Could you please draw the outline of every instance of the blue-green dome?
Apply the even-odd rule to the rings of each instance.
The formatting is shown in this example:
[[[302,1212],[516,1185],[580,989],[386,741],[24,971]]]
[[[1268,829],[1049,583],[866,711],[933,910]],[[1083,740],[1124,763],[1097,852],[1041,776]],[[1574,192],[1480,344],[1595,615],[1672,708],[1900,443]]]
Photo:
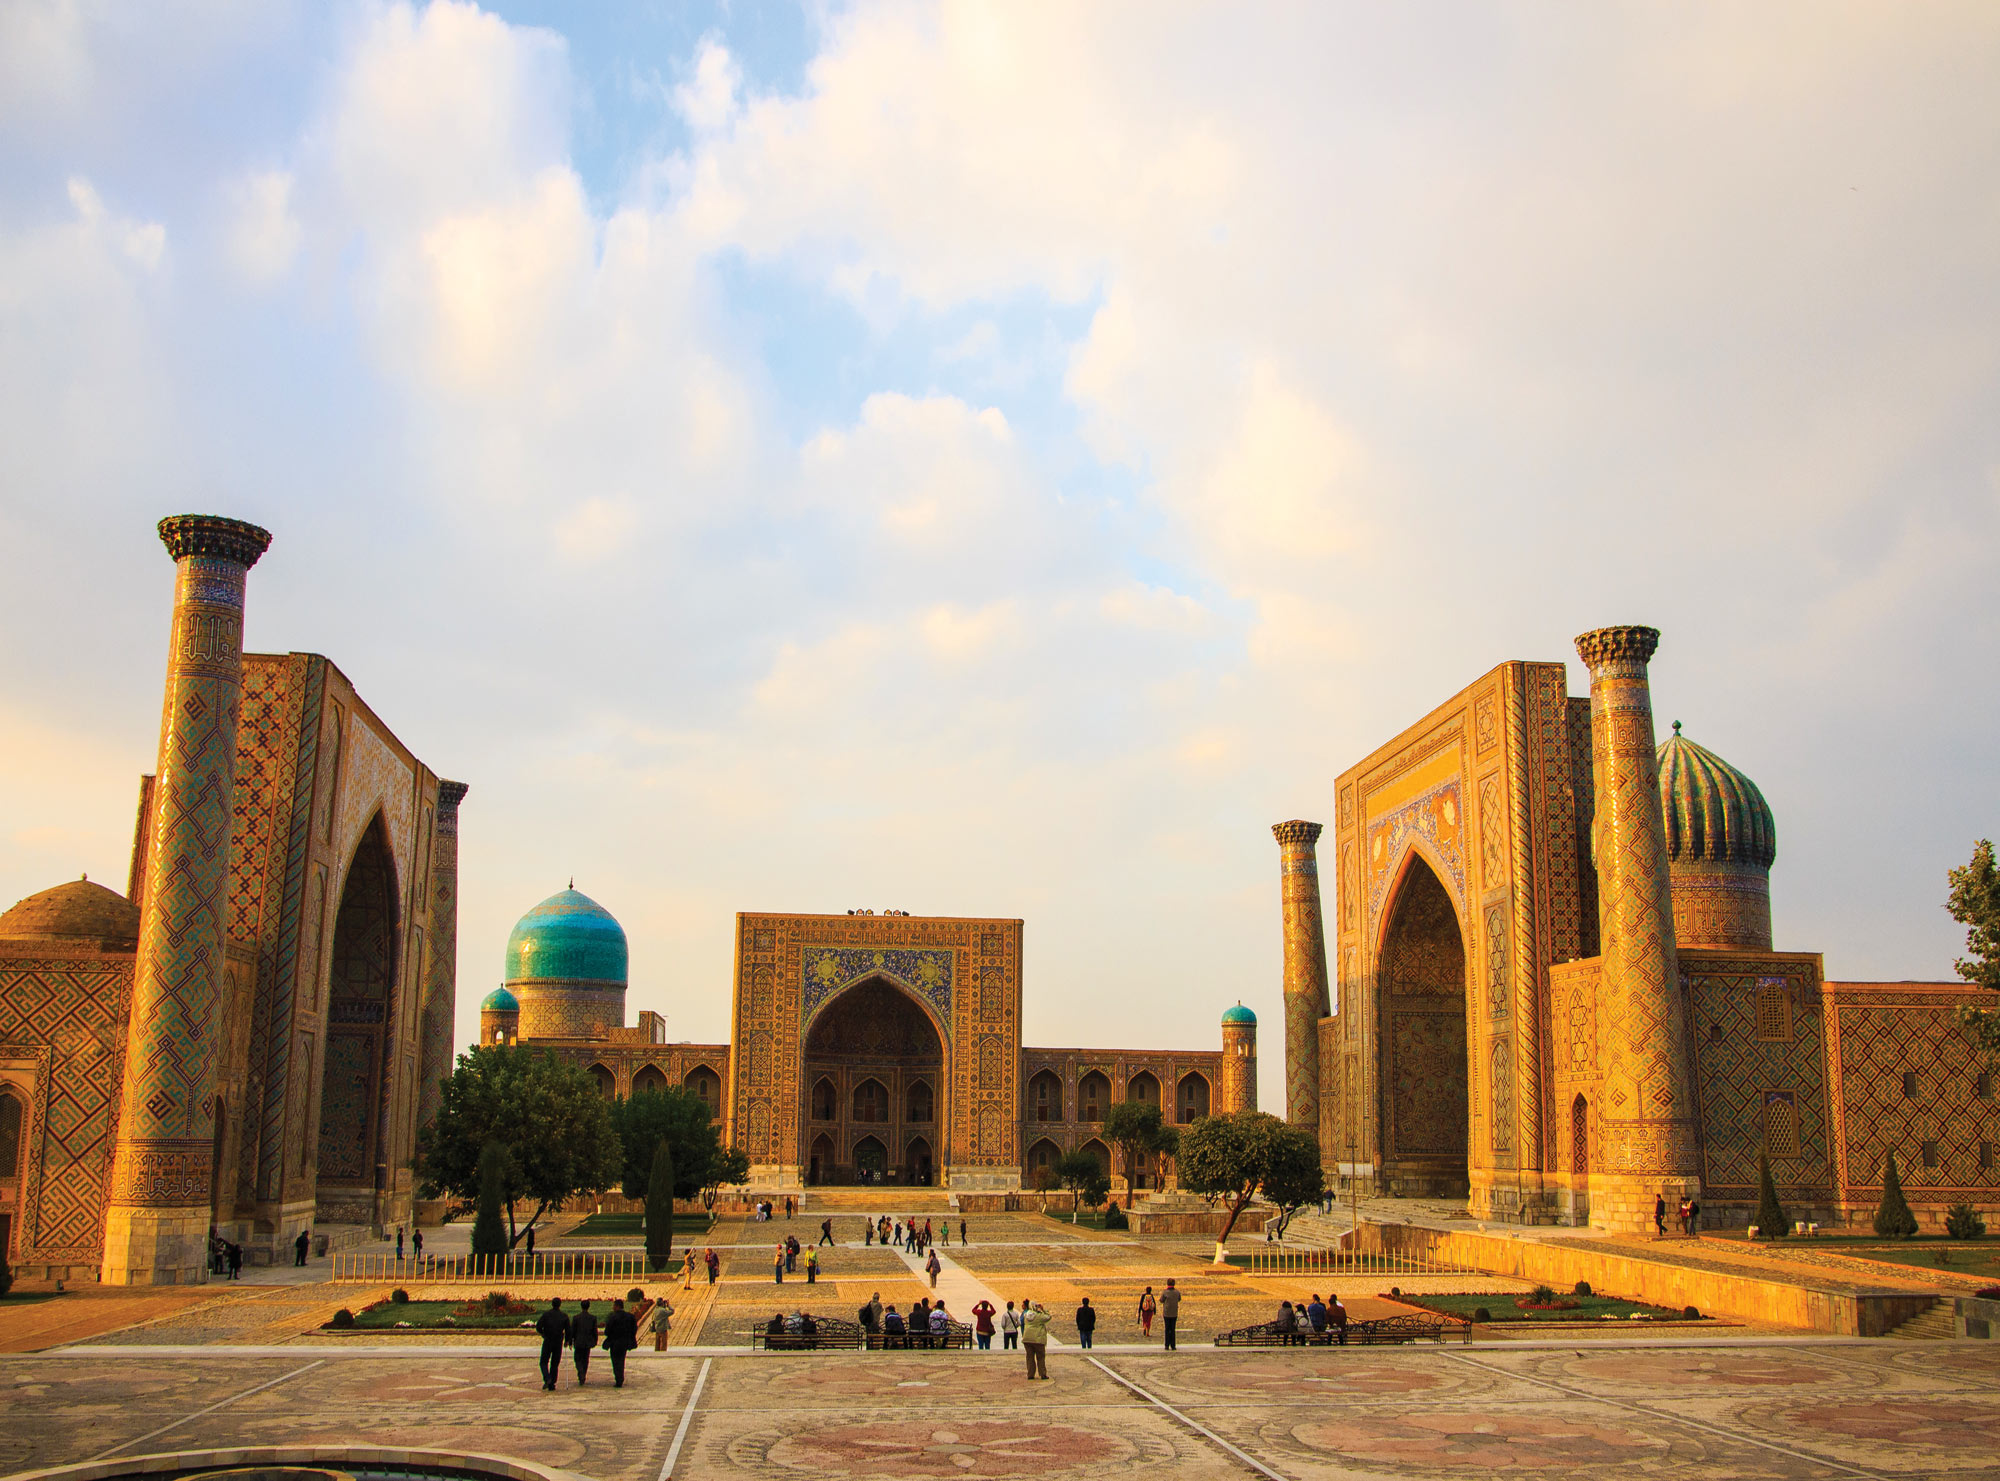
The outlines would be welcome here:
[[[491,992],[481,1001],[481,1012],[519,1012],[519,1003],[514,994],[504,987],[500,987]]]
[[[1221,1019],[1222,1024],[1246,1024],[1254,1026],[1257,1020],[1253,1011],[1239,1003],[1224,1012]]]
[[[571,980],[626,985],[628,966],[627,937],[618,922],[596,902],[572,888],[549,897],[521,918],[510,936],[505,955],[505,980],[510,983],[534,980]]]
[[[1671,738],[1658,747],[1659,787],[1669,858],[1675,862],[1733,863],[1768,869],[1775,858],[1775,821],[1764,796],[1752,780],[1718,756],[1681,735],[1678,721]]]

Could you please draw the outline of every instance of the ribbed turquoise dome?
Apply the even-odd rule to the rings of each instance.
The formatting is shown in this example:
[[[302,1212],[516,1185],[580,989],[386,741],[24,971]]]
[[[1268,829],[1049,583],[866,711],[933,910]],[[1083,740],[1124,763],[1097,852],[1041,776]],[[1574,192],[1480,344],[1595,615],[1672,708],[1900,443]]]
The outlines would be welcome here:
[[[1728,862],[1768,868],[1775,859],[1775,822],[1771,811],[1757,784],[1718,756],[1681,735],[1679,722],[1675,722],[1673,736],[1658,748],[1660,794],[1669,858],[1677,861]]]
[[[1257,1021],[1255,1013],[1240,1003],[1224,1011],[1221,1020],[1222,1024],[1242,1024],[1255,1025]]]
[[[519,1008],[518,998],[504,986],[494,990],[483,999],[481,1005],[481,1012],[518,1012]]]
[[[623,985],[627,982],[628,952],[626,936],[618,921],[594,901],[572,888],[549,897],[521,918],[509,937],[505,958],[505,979],[510,984],[530,980],[574,980]]]

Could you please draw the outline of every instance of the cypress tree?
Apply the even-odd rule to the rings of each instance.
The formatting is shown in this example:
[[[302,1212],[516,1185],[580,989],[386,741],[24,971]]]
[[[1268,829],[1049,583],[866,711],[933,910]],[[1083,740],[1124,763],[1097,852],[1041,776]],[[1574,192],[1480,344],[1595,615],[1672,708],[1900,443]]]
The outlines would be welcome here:
[[[1789,1231],[1789,1219],[1780,1202],[1766,1153],[1760,1150],[1759,1163],[1760,1199],[1757,1215],[1760,1237],[1773,1238],[1784,1237]]]
[[[673,1188],[675,1175],[671,1147],[666,1136],[656,1142],[649,1174],[645,1202],[645,1240],[649,1267],[656,1271],[666,1270],[671,1260],[673,1224]]]
[[[1904,1196],[1894,1155],[1892,1151],[1887,1154],[1882,1197],[1872,1225],[1876,1234],[1887,1237],[1907,1237],[1918,1233],[1919,1226]]]
[[[471,1235],[471,1248],[474,1255],[499,1257],[508,1254],[510,1244],[503,1214],[508,1155],[506,1147],[497,1141],[489,1141],[482,1146],[478,1166],[479,1190],[477,1208]]]

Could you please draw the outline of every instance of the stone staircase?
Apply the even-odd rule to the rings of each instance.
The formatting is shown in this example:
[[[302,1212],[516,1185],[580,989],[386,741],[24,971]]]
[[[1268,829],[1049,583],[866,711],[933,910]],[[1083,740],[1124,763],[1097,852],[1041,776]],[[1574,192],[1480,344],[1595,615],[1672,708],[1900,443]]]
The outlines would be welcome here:
[[[1886,1333],[1888,1338],[1913,1340],[1945,1340],[1955,1337],[1954,1305],[1950,1297],[1939,1299],[1928,1309],[1906,1320]]]

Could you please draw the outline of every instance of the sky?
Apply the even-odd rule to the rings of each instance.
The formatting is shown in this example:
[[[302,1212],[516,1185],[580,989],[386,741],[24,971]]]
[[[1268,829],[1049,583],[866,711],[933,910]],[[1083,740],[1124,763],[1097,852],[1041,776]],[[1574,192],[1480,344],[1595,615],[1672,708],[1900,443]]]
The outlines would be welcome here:
[[[151,526],[183,510],[251,518],[276,536],[250,581],[249,647],[326,652],[425,763],[472,786],[462,814],[459,1028],[470,1039],[514,919],[574,876],[630,933],[633,1012],[661,1010],[675,1039],[726,1040],[734,912],[879,909],[1024,918],[1028,1042],[1212,1048],[1221,1009],[1241,999],[1264,1020],[1263,1103],[1282,1103],[1276,820],[1330,817],[1335,775],[1504,659],[1568,660],[1576,633],[1617,622],[1659,626],[1655,711],[1757,779],[1777,815],[1776,945],[1824,952],[1831,979],[1948,978],[1964,936],[1944,912],[1945,872],[1999,827],[2000,11],[1987,4],[832,5],[2,2],[0,26],[0,899],[77,876],[124,881],[138,774],[153,768],[172,572]]]

